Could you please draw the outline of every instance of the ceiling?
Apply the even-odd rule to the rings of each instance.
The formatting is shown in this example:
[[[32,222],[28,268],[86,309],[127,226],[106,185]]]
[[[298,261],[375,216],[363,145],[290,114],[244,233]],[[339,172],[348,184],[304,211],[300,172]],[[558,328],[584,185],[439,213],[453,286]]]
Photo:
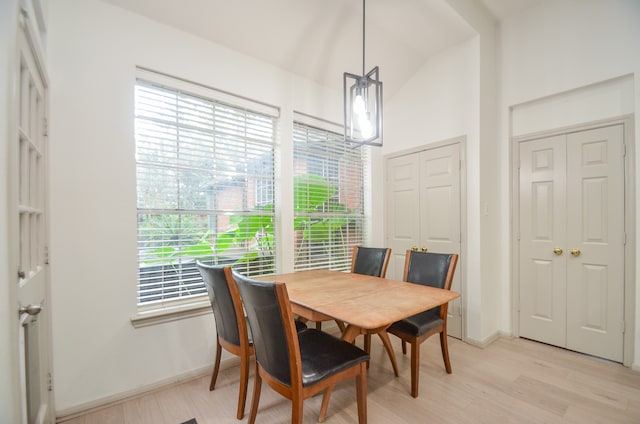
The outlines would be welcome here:
[[[341,89],[343,71],[361,75],[363,70],[362,29],[362,1],[355,0],[181,0],[101,0],[107,3],[123,8],[261,60],[326,86]],[[397,91],[432,55],[474,36],[475,32],[449,5],[446,0],[369,0],[366,4],[365,73],[378,64],[387,99]],[[497,20],[518,12],[542,0],[480,0]]]

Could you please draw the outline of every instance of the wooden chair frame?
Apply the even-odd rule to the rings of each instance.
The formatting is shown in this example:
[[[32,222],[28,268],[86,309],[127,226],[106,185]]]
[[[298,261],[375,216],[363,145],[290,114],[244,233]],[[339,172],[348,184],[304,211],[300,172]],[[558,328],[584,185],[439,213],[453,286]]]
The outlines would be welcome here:
[[[411,344],[411,397],[417,398],[419,390],[420,345],[431,336],[439,333],[442,355],[446,371],[450,375],[452,372],[448,350],[447,331],[447,319],[448,303],[440,306],[440,318],[443,320],[441,325],[436,326],[425,333],[417,337],[389,328],[388,332],[398,337],[402,340],[402,352],[406,355],[406,343]],[[459,258],[459,254],[451,254],[451,259],[447,273],[444,286],[444,290],[450,290],[453,280],[457,263]],[[403,281],[407,281],[410,263],[411,250],[406,250],[405,263]]]
[[[275,282],[275,290],[280,308],[280,315],[286,327],[285,334],[289,350],[289,361],[292,385],[288,386],[273,377],[255,361],[256,367],[252,404],[248,424],[254,424],[257,414],[261,391],[262,381],[266,382],[268,386],[284,397],[292,401],[292,407],[291,424],[302,424],[304,400],[320,392],[325,391],[318,421],[323,422],[326,415],[333,386],[338,382],[352,377],[356,377],[356,394],[359,424],[366,424],[367,420],[366,393],[366,364],[362,362],[309,386],[303,387],[302,380],[302,364],[297,332],[285,283]],[[234,279],[232,292],[240,294]]]
[[[240,358],[240,384],[236,417],[240,420],[244,417],[245,406],[248,389],[248,384],[250,364],[250,360],[254,353],[253,345],[249,341],[247,324],[244,312],[242,301],[233,277],[231,268],[225,266],[224,273],[231,297],[238,326],[240,344],[237,345],[222,338],[216,333],[216,353],[214,367],[210,382],[209,390],[214,391],[221,361],[222,347],[230,353]]]

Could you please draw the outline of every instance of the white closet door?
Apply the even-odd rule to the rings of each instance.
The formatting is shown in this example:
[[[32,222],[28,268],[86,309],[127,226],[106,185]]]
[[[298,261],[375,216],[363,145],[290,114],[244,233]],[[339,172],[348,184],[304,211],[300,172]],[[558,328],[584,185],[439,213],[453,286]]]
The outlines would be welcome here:
[[[460,157],[459,144],[454,144],[424,151],[420,153],[420,245],[429,251],[439,253],[455,253],[460,254]],[[461,298],[451,301],[448,309],[447,330],[448,334],[458,338],[462,338],[461,303]],[[462,265],[458,263],[452,286],[453,291],[461,292]]]
[[[525,142],[520,144],[520,324],[520,336],[563,347],[566,342],[566,231],[566,164],[564,136],[559,136]]]
[[[388,244],[392,249],[392,256],[386,277],[401,280],[403,276],[406,250],[414,248],[420,249],[425,248],[429,251],[441,253],[460,253],[461,246],[460,153],[460,144],[451,144],[390,159],[387,162],[387,186],[386,191],[387,213],[387,236]],[[448,335],[462,338],[462,301],[460,297],[449,304]],[[462,270],[462,257],[458,264],[452,290],[461,292]]]
[[[403,276],[406,250],[419,245],[420,241],[420,203],[419,168],[419,154],[411,154],[387,160],[387,188],[386,192],[387,232],[388,247],[392,248],[392,255],[387,272],[387,277],[398,280],[402,280]]]
[[[621,125],[608,127],[524,142],[520,146],[520,336],[620,362],[623,358],[624,302],[624,165],[623,130]]]
[[[568,240],[567,245],[567,348],[620,362],[623,358],[624,280],[624,162],[622,125],[569,134],[567,138],[567,219]]]

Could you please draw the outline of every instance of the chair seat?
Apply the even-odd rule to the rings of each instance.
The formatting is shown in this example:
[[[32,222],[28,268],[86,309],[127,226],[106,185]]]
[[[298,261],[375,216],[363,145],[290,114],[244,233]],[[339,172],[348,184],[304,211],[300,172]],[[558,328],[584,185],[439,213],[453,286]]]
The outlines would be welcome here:
[[[438,307],[409,317],[400,321],[396,322],[389,327],[387,331],[392,332],[396,331],[416,337],[426,333],[430,330],[443,324],[444,320],[440,316],[440,308]]]
[[[359,348],[353,345],[321,331],[314,329],[307,329],[298,333],[298,338],[299,342],[302,366],[302,374],[303,386],[308,386],[313,384],[343,370],[347,369],[361,362],[369,360],[369,355]]]

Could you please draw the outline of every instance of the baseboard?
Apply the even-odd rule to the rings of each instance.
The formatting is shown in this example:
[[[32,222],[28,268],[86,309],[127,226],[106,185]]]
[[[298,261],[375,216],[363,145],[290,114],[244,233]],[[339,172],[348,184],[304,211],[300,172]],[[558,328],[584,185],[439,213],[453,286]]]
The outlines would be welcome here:
[[[213,364],[207,366],[192,370],[146,385],[130,390],[101,398],[66,409],[56,411],[56,423],[63,423],[79,416],[117,404],[134,398],[143,396],[159,390],[166,389],[168,386],[181,384],[210,374],[212,370]],[[234,356],[221,361],[220,370],[239,365],[239,358]]]
[[[491,344],[496,340],[502,337],[508,338],[513,336],[507,332],[498,331],[485,338],[481,340],[477,340],[470,337],[467,337],[463,340],[467,343],[481,348],[485,348]]]

